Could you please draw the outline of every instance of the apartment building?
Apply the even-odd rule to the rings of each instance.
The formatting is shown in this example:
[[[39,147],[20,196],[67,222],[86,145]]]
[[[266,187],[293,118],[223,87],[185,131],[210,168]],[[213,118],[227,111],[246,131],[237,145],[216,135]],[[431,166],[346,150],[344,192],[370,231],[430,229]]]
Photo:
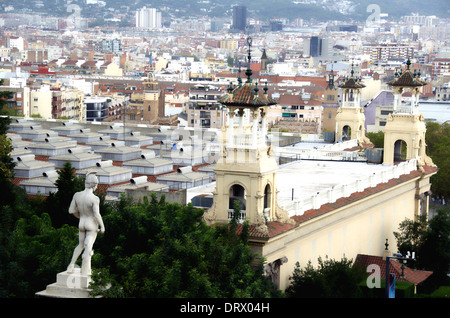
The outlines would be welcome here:
[[[84,106],[86,110],[86,121],[90,122],[91,121],[102,121],[107,117],[108,109],[108,105],[107,98],[105,97],[89,97],[84,99]]]
[[[280,96],[278,102],[281,107],[281,118],[278,119],[275,125],[281,130],[287,129],[291,132],[319,134],[321,131],[323,102],[314,98],[308,93],[304,93],[300,95],[290,94],[284,94]]]
[[[189,108],[187,111],[187,119],[189,127],[214,128],[220,128],[223,126],[225,118],[225,113],[217,100],[223,95],[223,91],[217,87],[206,85],[196,85],[189,90]]]
[[[27,117],[30,116],[30,87],[23,87],[0,86],[0,91],[8,91],[12,93],[11,98],[7,100],[8,108],[11,114],[18,115],[23,115]]]
[[[414,49],[412,46],[393,44],[373,44],[364,46],[362,49],[364,55],[370,55],[370,61],[373,62],[383,61],[384,62],[390,59],[399,59],[403,60],[412,59],[414,56]]]
[[[61,87],[63,88],[54,89],[52,99],[52,118],[63,118],[79,120],[83,120],[84,108],[84,93],[76,88],[71,88]]]
[[[51,90],[49,85],[43,85],[36,89],[31,89],[30,94],[30,116],[39,116],[43,118],[52,119],[52,105],[53,93]]]
[[[436,58],[431,62],[432,66],[432,78],[435,79],[445,74],[450,74],[450,58]]]

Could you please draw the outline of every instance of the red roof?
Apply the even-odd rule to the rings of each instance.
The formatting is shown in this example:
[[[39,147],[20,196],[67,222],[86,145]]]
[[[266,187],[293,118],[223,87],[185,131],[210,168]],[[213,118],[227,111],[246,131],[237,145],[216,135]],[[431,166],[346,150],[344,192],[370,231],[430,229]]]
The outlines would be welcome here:
[[[429,271],[415,270],[410,268],[405,265],[404,271],[404,277],[401,276],[402,272],[401,265],[403,264],[398,261],[390,258],[389,272],[395,274],[396,280],[401,281],[406,281],[417,285],[426,280],[433,272]],[[367,268],[370,265],[374,264],[380,266],[380,274],[381,278],[385,278],[386,270],[386,262],[381,256],[377,256],[358,254],[355,260],[355,264],[360,264],[363,268]]]
[[[318,100],[314,99],[302,99],[302,96],[298,95],[286,94],[281,94],[278,100],[278,104],[281,105],[293,105],[314,106],[321,106],[322,102]]]
[[[38,67],[38,70],[33,70],[29,72],[32,74],[49,74],[47,75],[53,74],[53,75],[57,73],[53,71],[51,71],[50,72],[49,67]]]
[[[256,107],[274,105],[278,102],[269,97],[265,94],[261,92],[264,87],[258,88],[258,91],[254,91],[257,87],[250,82],[246,82],[241,86],[234,88],[231,94],[226,94],[222,96],[219,102],[227,106]]]

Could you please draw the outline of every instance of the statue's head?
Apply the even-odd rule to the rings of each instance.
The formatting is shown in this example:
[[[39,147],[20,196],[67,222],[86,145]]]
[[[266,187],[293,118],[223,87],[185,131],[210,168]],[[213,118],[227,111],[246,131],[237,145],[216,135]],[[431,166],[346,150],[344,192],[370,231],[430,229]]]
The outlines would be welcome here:
[[[86,176],[85,183],[85,187],[87,188],[91,188],[95,190],[99,182],[97,176],[94,174],[96,173],[88,173]]]

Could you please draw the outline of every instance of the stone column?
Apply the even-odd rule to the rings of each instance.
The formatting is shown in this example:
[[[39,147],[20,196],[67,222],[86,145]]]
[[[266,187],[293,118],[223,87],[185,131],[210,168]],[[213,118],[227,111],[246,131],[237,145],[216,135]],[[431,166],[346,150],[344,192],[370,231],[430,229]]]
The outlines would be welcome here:
[[[243,124],[244,110],[245,109],[241,108],[238,110],[239,122],[239,134],[242,134],[243,132]]]
[[[258,115],[258,111],[253,111],[252,116],[253,116],[252,133],[252,146],[256,148],[258,146],[257,143],[258,131],[257,133]]]
[[[227,144],[230,146],[234,144],[233,140],[234,118],[234,109],[230,109],[228,113],[228,131],[227,129],[228,136],[228,140]]]
[[[265,111],[262,107],[261,110],[261,116],[262,120],[261,127],[262,136],[265,138],[267,134],[267,130],[266,113]]]

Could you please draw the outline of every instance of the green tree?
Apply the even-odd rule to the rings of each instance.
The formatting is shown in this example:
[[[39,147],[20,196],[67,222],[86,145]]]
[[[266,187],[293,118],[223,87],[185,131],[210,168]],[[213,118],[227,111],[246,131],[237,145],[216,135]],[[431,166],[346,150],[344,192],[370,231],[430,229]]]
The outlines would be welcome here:
[[[13,184],[10,188],[14,192],[3,193],[15,199],[11,205],[0,205],[0,297],[18,297],[22,298],[34,297],[35,292],[45,289],[46,285],[55,280],[55,274],[64,270],[70,260],[74,248],[77,242],[77,228],[68,226],[57,229],[52,227],[50,218],[47,213],[42,213],[43,204],[40,200],[30,199],[22,188]]]
[[[46,200],[47,204],[46,210],[50,214],[53,226],[58,228],[66,224],[74,226],[77,226],[78,220],[68,213],[69,207],[74,194],[84,189],[84,178],[75,176],[75,169],[70,162],[66,162],[61,170],[57,170],[58,178],[55,183],[58,189],[55,193],[51,193]]]
[[[15,193],[13,189],[11,181],[14,177],[14,171],[15,163],[12,158],[10,154],[13,149],[11,140],[7,136],[6,134],[9,128],[10,121],[10,117],[6,115],[8,112],[4,110],[6,104],[5,99],[9,98],[12,92],[0,92],[0,193],[3,193],[0,197],[0,206],[9,205],[14,201],[14,197],[6,194],[10,193],[11,194]],[[1,86],[4,80],[0,80],[0,84]]]
[[[427,153],[432,159],[434,163],[438,166],[439,170],[436,174],[431,177],[431,189],[434,196],[440,196],[447,200],[450,198],[450,127],[449,123],[445,123],[441,124],[433,122],[427,122],[426,142],[427,146]]]
[[[0,197],[0,205],[9,205],[14,201],[14,197],[5,194],[9,193],[14,194],[12,181],[14,177],[14,171],[15,163],[10,154],[13,149],[11,141],[5,134],[0,134],[0,139],[0,190],[2,194]]]
[[[367,132],[366,135],[370,140],[373,144],[375,148],[384,148],[384,133],[383,131],[379,131],[375,133],[373,132]]]
[[[432,219],[427,222],[426,218],[422,217],[418,221],[406,220],[399,224],[399,232],[394,232],[397,242],[398,249],[403,255],[408,251],[415,252],[416,258],[416,262],[407,265],[419,269],[432,271],[433,275],[426,281],[425,288],[429,291],[443,285],[450,284],[450,280],[448,276],[450,272],[450,206],[436,208],[436,214]]]
[[[104,235],[97,239],[93,260],[94,276],[94,295],[100,294],[106,297],[232,297],[273,297],[282,295],[263,273],[263,260],[256,260],[247,243],[248,226],[241,227],[234,222],[226,225],[208,226],[202,221],[203,210],[194,208],[191,204],[183,206],[165,201],[163,196],[159,201],[153,193],[150,200],[146,199],[140,204],[134,205],[125,197],[103,218],[106,230]],[[238,226],[243,234],[236,234]]]
[[[319,256],[317,270],[313,267],[310,260],[303,269],[297,261],[293,274],[290,278],[291,282],[286,291],[286,296],[290,298],[354,298],[361,297],[362,294],[358,284],[367,277],[363,270],[358,266],[352,266],[352,261],[345,258],[339,261],[328,259],[324,260]]]
[[[0,116],[1,114],[0,121],[0,134],[5,134],[10,123],[10,119],[9,117],[10,115],[14,115],[15,111],[16,110],[12,110],[7,107],[8,104],[6,100],[10,99],[12,97],[13,93],[14,92],[8,91],[0,91]],[[4,80],[0,78],[0,86],[3,86]]]
[[[449,276],[450,272],[450,207],[448,206],[436,208],[436,215],[429,221],[429,225],[427,231],[424,236],[424,241],[419,251],[420,261],[419,266],[424,269],[428,269],[433,271],[430,284],[437,287],[437,286],[450,285],[450,280]]]
[[[421,248],[421,244],[423,243],[425,235],[427,231],[428,223],[426,215],[421,215],[418,220],[414,220],[406,219],[399,224],[399,230],[393,233],[396,239],[398,251],[403,254],[405,254],[408,252],[417,251]]]

